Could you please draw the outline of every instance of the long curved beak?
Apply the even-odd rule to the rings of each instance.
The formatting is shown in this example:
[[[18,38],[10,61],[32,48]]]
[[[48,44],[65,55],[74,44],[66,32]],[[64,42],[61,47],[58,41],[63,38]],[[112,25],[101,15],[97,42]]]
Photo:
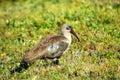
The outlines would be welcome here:
[[[71,32],[78,40],[79,42],[80,40],[77,35],[72,28]]]

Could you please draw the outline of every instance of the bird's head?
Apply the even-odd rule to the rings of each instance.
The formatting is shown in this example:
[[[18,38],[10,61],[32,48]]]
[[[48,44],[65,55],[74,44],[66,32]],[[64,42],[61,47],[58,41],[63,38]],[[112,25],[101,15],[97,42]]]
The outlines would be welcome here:
[[[64,35],[68,33],[72,33],[78,40],[79,42],[80,40],[77,35],[74,31],[72,27],[68,24],[64,24],[61,29],[61,30]]]

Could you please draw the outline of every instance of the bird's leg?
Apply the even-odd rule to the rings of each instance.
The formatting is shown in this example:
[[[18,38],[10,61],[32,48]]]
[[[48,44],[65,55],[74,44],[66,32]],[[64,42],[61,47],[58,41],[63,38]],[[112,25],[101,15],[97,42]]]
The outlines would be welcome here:
[[[59,61],[58,58],[54,58],[52,62],[52,64],[57,65],[59,65]]]
[[[46,58],[44,59],[45,63],[44,65],[46,68],[49,64]]]
[[[48,64],[48,62],[46,58],[43,60],[47,63],[45,64]]]

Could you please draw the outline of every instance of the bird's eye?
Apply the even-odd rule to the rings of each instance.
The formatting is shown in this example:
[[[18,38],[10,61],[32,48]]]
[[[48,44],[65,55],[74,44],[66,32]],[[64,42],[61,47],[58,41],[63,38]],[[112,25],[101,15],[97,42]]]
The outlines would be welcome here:
[[[70,30],[70,28],[68,27],[65,29]]]
[[[68,30],[71,30],[71,26],[69,26],[65,28]]]

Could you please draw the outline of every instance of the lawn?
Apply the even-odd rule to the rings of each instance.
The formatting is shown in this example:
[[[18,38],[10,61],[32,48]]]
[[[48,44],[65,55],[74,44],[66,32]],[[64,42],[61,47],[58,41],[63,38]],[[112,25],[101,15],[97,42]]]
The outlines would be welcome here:
[[[0,80],[120,80],[120,0],[0,0]],[[36,60],[33,65],[30,66],[28,70],[24,70],[20,73],[15,73],[11,75],[9,72],[10,69],[19,66],[21,60],[27,51],[28,51],[42,39],[42,38],[60,33],[60,26],[65,23],[70,24],[74,29],[80,39],[79,43],[76,38],[72,36],[73,41],[70,47],[69,51],[60,58],[60,64],[62,65],[56,66],[50,66],[44,67],[45,61],[41,60]],[[50,60],[47,61],[50,62]]]

